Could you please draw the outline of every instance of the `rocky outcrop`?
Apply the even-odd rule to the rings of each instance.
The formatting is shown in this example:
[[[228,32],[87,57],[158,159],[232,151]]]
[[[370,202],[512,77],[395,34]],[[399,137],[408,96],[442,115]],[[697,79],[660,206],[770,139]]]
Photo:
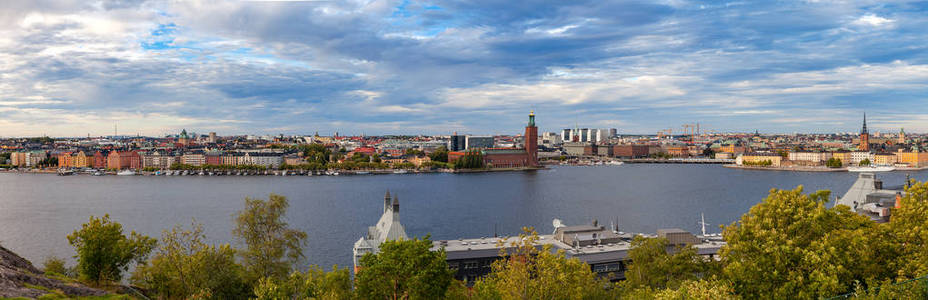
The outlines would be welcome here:
[[[27,260],[1,246],[0,247],[0,298],[7,297],[20,297],[35,298],[49,293],[47,290],[59,291],[64,294],[70,296],[96,296],[108,294],[103,290],[95,289],[82,285],[74,283],[69,283],[43,276],[43,272],[35,267]],[[42,287],[48,290],[27,287],[27,284],[33,286]]]

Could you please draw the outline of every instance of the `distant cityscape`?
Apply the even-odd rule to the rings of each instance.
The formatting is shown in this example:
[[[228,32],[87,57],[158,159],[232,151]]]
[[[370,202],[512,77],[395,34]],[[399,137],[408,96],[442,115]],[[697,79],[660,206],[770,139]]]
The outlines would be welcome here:
[[[538,134],[533,111],[523,134],[509,135],[468,135],[464,134],[404,136],[342,136],[336,132],[332,135],[252,135],[220,136],[213,132],[206,134],[190,133],[186,130],[164,137],[118,136],[71,138],[9,138],[0,140],[0,165],[10,168],[141,170],[148,171],[210,166],[242,167],[249,166],[264,169],[281,169],[317,163],[316,169],[338,168],[337,163],[354,162],[376,163],[359,168],[406,168],[410,169],[447,168],[470,153],[479,154],[484,168],[531,168],[546,164],[586,164],[608,161],[712,159],[717,162],[746,166],[777,168],[843,167],[864,164],[905,168],[920,168],[928,166],[928,152],[922,151],[926,145],[922,135],[906,134],[901,127],[898,133],[869,133],[864,115],[860,134],[792,134],[718,133],[714,131],[701,131],[698,123],[683,125],[681,131],[663,130],[653,135],[625,135],[615,128],[572,128]],[[309,145],[321,150],[318,154],[307,151]]]

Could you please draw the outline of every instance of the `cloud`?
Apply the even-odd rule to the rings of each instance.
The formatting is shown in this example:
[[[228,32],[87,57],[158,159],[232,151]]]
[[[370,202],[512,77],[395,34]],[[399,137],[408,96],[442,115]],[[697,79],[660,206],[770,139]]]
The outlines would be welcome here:
[[[108,134],[114,121],[128,132],[157,135],[179,128],[232,133],[303,133],[339,131],[343,133],[519,133],[527,111],[535,108],[542,131],[579,126],[616,126],[625,133],[645,132],[701,121],[706,129],[764,131],[855,131],[863,109],[874,115],[874,126],[916,125],[926,117],[917,113],[882,119],[878,116],[896,114],[898,108],[923,104],[928,78],[927,7],[914,3],[819,1],[696,3],[688,1],[452,1],[149,1],[125,0],[121,1],[12,1],[0,13],[0,110],[4,111],[0,135],[13,136],[47,133],[54,135]],[[144,121],[127,121],[126,116]]]

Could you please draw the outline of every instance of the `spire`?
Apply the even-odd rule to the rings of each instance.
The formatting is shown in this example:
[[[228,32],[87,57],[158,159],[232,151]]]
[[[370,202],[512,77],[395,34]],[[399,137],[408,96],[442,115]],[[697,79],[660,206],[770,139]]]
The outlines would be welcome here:
[[[392,208],[394,214],[399,213],[399,205],[398,196],[394,195],[393,199]]]
[[[863,124],[861,134],[868,134],[867,126],[866,121],[866,114],[864,111],[863,120]]]
[[[391,197],[389,191],[387,191],[384,198],[384,213],[391,209]]]
[[[535,123],[534,118],[535,117],[534,112],[535,111],[531,110],[529,116],[529,121],[527,127],[535,127]]]

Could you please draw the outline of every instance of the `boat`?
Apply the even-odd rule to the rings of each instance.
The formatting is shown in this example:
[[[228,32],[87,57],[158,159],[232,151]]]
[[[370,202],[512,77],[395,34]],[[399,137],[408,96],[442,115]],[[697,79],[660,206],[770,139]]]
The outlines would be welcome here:
[[[101,171],[95,171],[95,172],[91,174],[94,176],[101,176],[106,175]]]
[[[136,172],[127,169],[127,170],[118,171],[116,175],[123,176],[131,176],[136,175]]]
[[[621,161],[609,161],[605,164],[610,165],[617,166],[622,165],[625,163]]]
[[[849,172],[887,172],[895,170],[895,168],[890,166],[863,166],[859,167],[849,167],[847,168]]]
[[[366,175],[371,173],[368,171],[359,171],[355,173],[358,175]]]
[[[408,171],[404,169],[400,169],[398,170],[394,170],[393,173],[396,174],[404,174],[408,173]]]
[[[75,174],[76,173],[72,170],[59,169],[57,172],[57,175],[60,176],[67,176]]]

